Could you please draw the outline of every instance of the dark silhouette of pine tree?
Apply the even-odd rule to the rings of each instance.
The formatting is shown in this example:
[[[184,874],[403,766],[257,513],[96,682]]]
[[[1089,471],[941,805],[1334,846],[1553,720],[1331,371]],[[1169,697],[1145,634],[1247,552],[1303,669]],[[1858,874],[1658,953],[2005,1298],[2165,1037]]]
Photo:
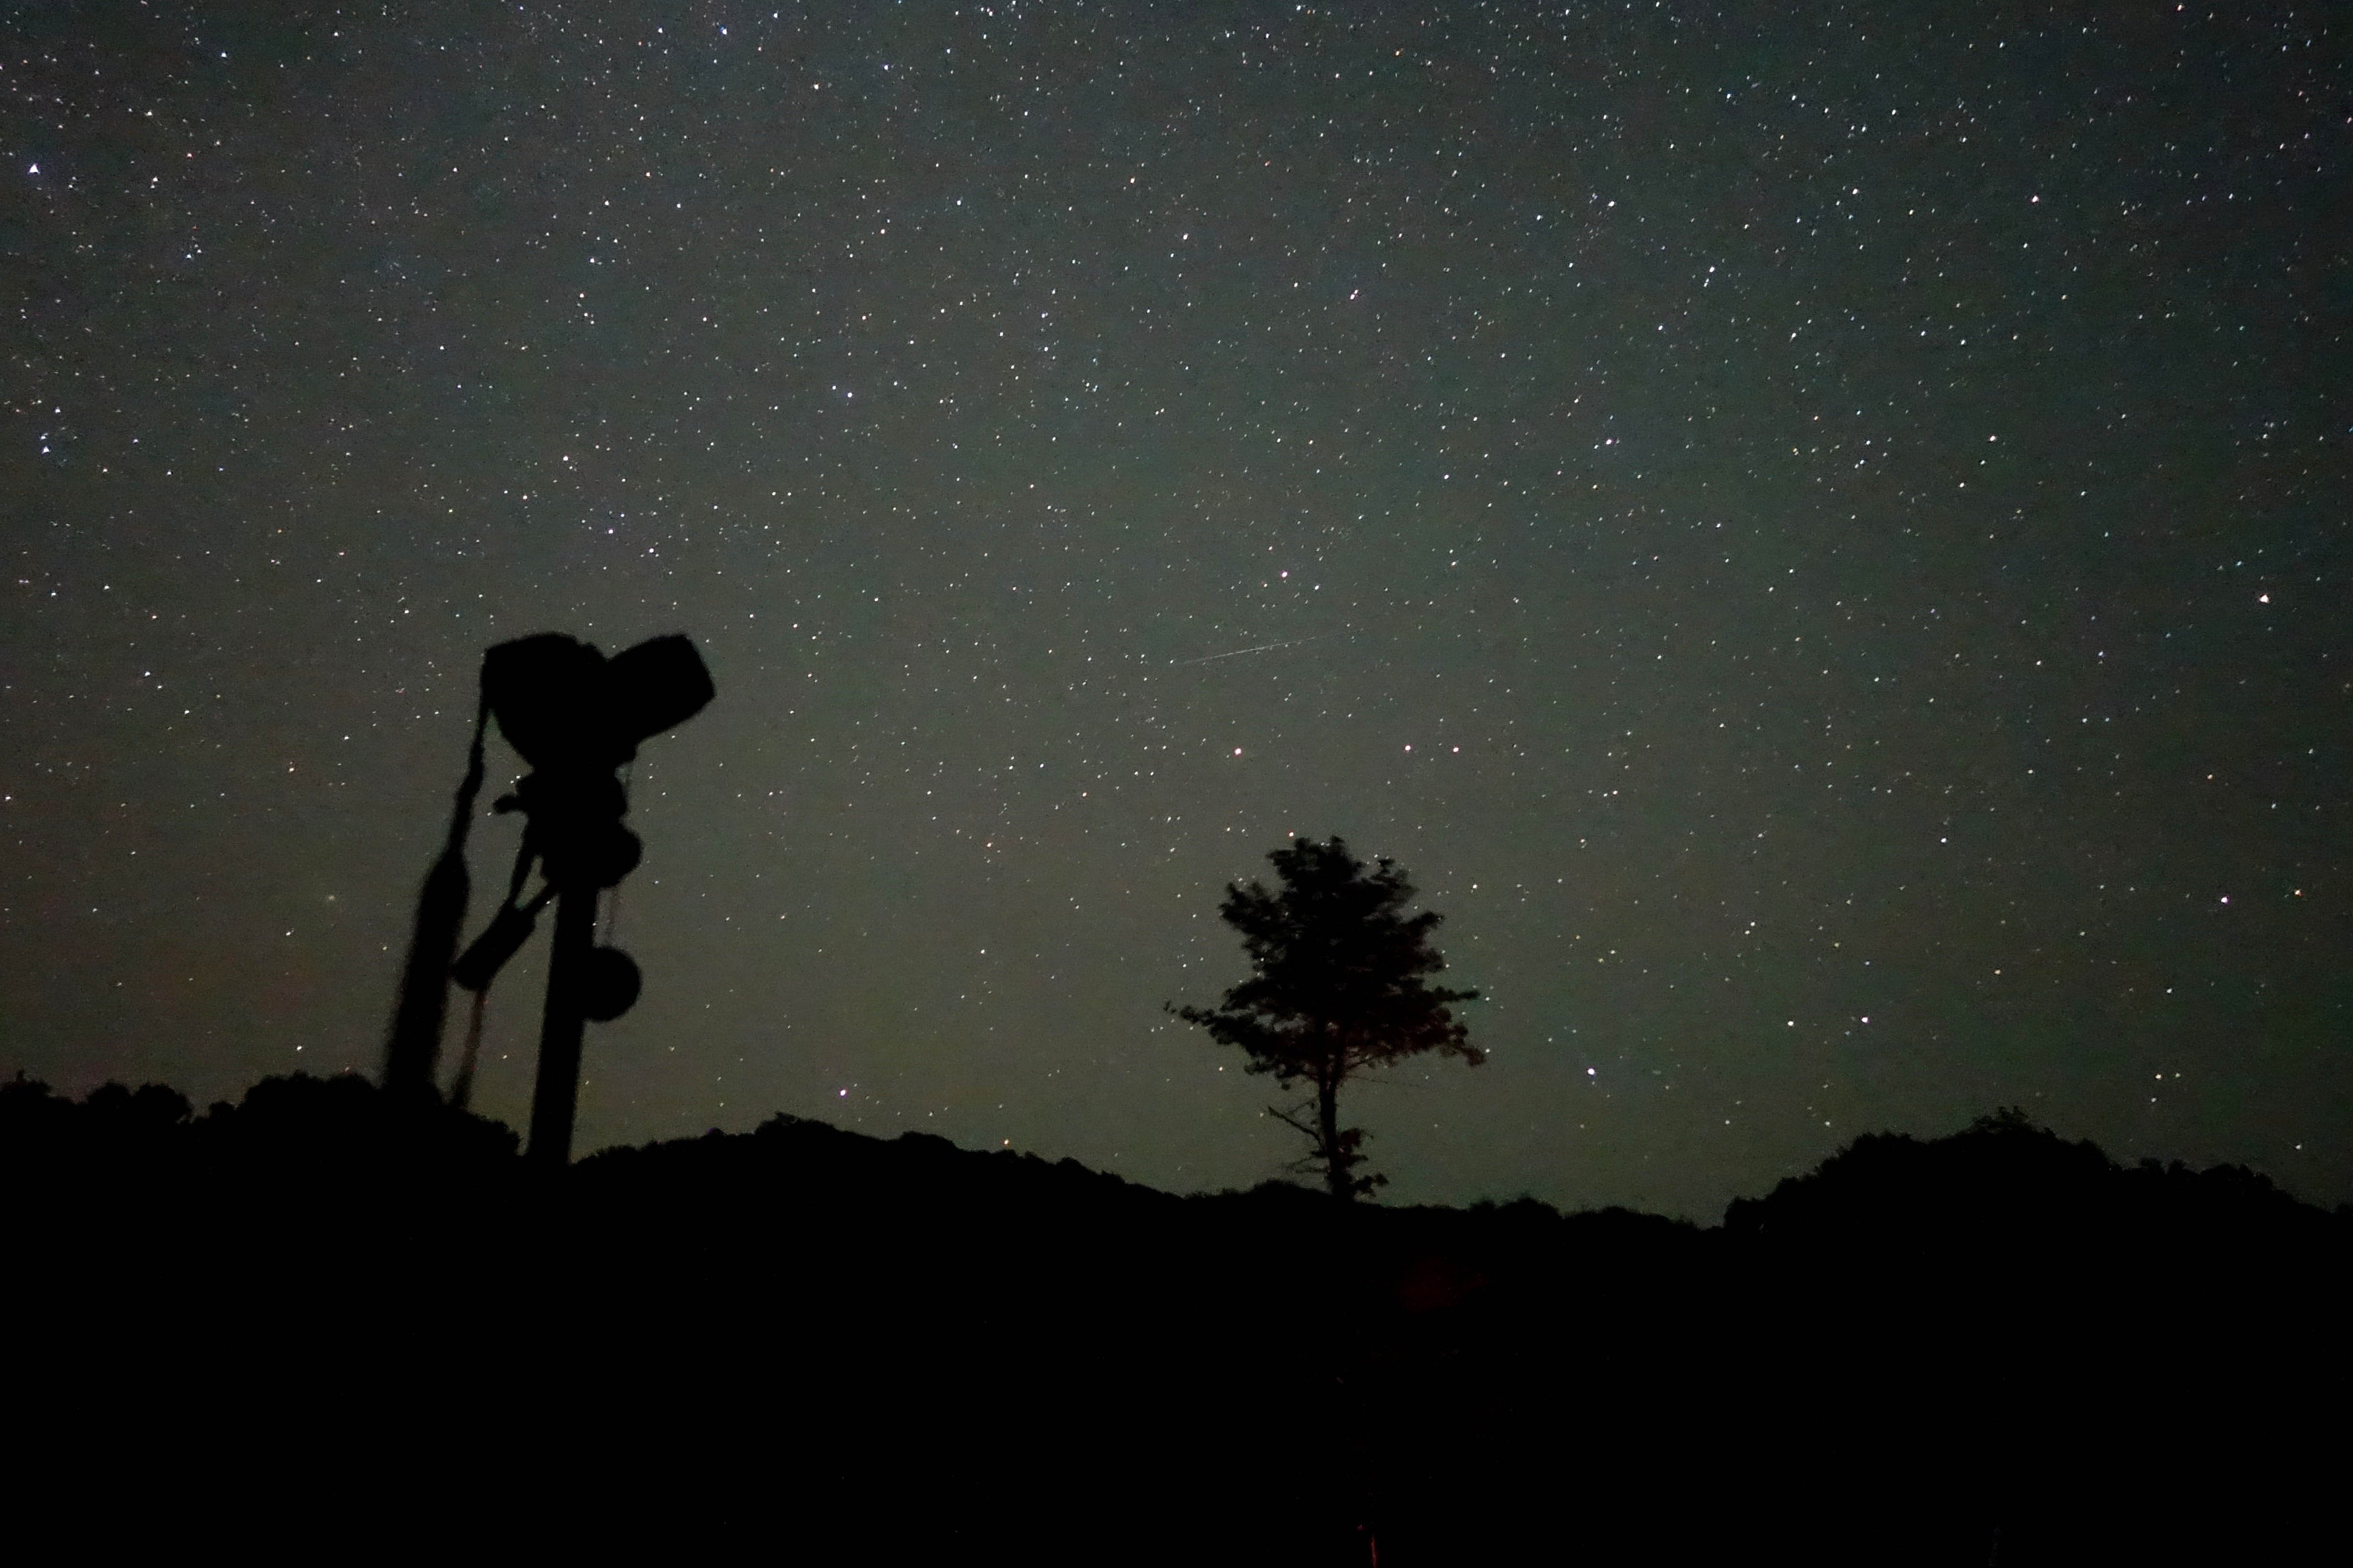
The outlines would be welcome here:
[[[1326,844],[1302,837],[1268,855],[1282,884],[1277,892],[1256,881],[1229,885],[1219,914],[1242,935],[1254,974],[1229,990],[1217,1008],[1170,1005],[1168,1010],[1248,1054],[1250,1072],[1272,1074],[1283,1088],[1302,1083],[1314,1088],[1313,1109],[1271,1107],[1269,1112],[1311,1140],[1312,1151],[1296,1168],[1321,1172],[1333,1196],[1347,1202],[1386,1183],[1378,1173],[1356,1174],[1365,1132],[1338,1123],[1337,1100],[1341,1088],[1364,1071],[1432,1050],[1478,1065],[1483,1058],[1449,1007],[1480,994],[1427,984],[1446,963],[1429,940],[1441,915],[1403,912],[1416,890],[1392,861],[1381,858],[1368,869],[1336,835]]]

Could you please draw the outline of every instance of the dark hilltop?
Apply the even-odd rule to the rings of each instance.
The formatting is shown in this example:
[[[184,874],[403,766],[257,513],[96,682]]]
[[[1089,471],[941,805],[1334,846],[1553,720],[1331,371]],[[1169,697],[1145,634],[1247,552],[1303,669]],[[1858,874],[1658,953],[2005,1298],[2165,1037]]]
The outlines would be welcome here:
[[[15,1197],[8,1246],[16,1436],[79,1489],[114,1496],[113,1519],[231,1519],[251,1538],[371,1545],[484,1540],[699,1552],[749,1545],[790,1558],[1320,1563],[1661,1562],[1737,1555],[1931,1563],[2268,1560],[2334,1518],[2337,1405],[2353,1216],[2303,1205],[2245,1169],[2118,1164],[2006,1112],[1944,1139],[1869,1136],[1707,1228],[1620,1210],[1564,1215],[1533,1200],[1451,1210],[1345,1205],[1292,1184],[1180,1198],[1079,1166],[908,1133],[889,1142],[780,1114],[754,1131],[607,1151],[556,1173],[526,1169],[506,1128],[444,1107],[401,1106],[361,1079],[274,1079],[200,1115],[170,1089],[106,1086],[77,1103],[23,1079],[0,1087],[0,1164]]]

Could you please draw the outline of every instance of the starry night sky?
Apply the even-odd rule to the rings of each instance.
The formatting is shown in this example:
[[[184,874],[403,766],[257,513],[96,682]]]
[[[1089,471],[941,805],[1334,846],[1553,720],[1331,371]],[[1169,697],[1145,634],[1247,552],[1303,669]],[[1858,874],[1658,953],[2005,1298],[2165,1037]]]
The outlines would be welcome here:
[[[111,1076],[227,1098],[267,1072],[375,1068],[413,898],[462,769],[481,647],[547,628],[619,647],[673,629],[699,639],[721,696],[635,764],[632,820],[649,848],[614,917],[648,977],[637,1011],[590,1034],[579,1147],[753,1125],[776,1110],[1078,1159],[1177,1190],[1257,1183],[1299,1152],[1235,1057],[1160,1011],[1242,977],[1217,898],[1294,830],[1396,858],[1419,884],[1489,1064],[1409,1069],[1345,1100],[1397,1201],[1618,1202],[1706,1217],[1871,1129],[1943,1132],[2006,1103],[2119,1155],[2246,1161],[2314,1199],[2353,1198],[2348,465],[2353,74],[2343,18],[2316,5],[120,5],[26,6],[0,25],[0,275],[6,282],[0,661],[0,1062],[78,1091]],[[495,990],[480,1110],[525,1122],[544,937]],[[515,826],[500,817],[474,835],[475,927],[503,882]]]

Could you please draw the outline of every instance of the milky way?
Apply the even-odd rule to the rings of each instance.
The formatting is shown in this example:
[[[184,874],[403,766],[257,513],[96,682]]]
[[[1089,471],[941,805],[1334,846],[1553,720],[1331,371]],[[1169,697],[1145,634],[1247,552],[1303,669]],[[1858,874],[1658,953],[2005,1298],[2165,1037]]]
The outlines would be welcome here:
[[[462,767],[482,647],[551,627],[617,647],[671,629],[698,638],[721,689],[711,711],[645,749],[630,782],[648,854],[610,918],[648,976],[638,1009],[590,1035],[580,1146],[748,1126],[778,1110],[1077,1158],[1179,1190],[1259,1182],[1295,1153],[1258,1079],[1164,1011],[1241,977],[1216,900],[1293,830],[1396,858],[1419,882],[1489,1064],[1407,1071],[1353,1098],[1394,1201],[1622,1202],[1704,1216],[1876,1127],[1941,1132],[2004,1104],[2124,1155],[2243,1160],[2327,1202],[2353,1195],[2348,831],[2348,53],[2326,7],[995,5],[226,5],[24,7],[1,26],[0,268],[10,294],[0,486],[11,599],[0,629],[0,1063],[77,1089],[112,1076],[227,1097],[266,1072],[375,1068],[409,909]],[[525,1119],[539,980],[534,950],[493,994],[480,1109]],[[477,925],[512,849],[512,818],[476,833]]]

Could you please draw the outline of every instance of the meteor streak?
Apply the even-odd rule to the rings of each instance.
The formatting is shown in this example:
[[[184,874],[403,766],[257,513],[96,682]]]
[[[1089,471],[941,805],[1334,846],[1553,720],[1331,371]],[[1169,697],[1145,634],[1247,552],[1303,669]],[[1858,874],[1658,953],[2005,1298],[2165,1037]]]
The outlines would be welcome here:
[[[1315,637],[1272,642],[1188,659],[1171,660],[1172,666],[1184,666],[1208,662],[1311,643],[1339,634],[1322,634]]]

